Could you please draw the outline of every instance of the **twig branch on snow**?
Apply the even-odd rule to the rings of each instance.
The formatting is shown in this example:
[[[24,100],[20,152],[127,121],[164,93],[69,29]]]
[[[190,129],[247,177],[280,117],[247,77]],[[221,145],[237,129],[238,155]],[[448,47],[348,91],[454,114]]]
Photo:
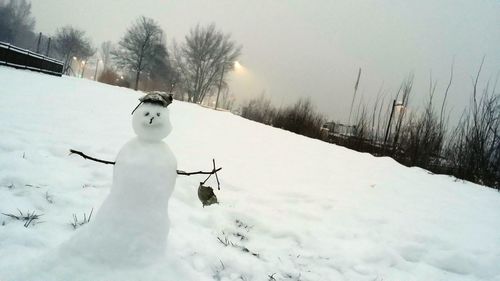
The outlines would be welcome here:
[[[53,198],[49,193],[48,190],[45,194],[45,198],[48,203],[52,204],[54,203]]]
[[[274,274],[268,275],[269,280],[268,278],[268,281],[276,281],[276,278],[275,280],[274,275],[277,273],[272,273]]]
[[[223,240],[221,237],[217,236],[218,241],[226,247],[230,246],[238,249],[242,251],[243,252],[250,254],[255,257],[260,259],[260,255],[257,253],[253,252],[246,247],[241,245],[236,244],[229,240],[227,234],[226,234],[223,232],[222,231],[222,235],[224,235]]]
[[[88,219],[86,213],[84,213],[83,220],[84,221],[79,221],[76,215],[77,214],[73,214],[73,222],[70,223],[73,227],[76,230],[78,227],[90,222],[91,217],[93,213],[93,208],[92,208],[90,213],[88,217]]]
[[[2,213],[4,215],[12,218],[18,220],[25,221],[24,226],[24,227],[28,228],[29,225],[36,220],[37,220],[44,214],[36,214],[36,212],[34,210],[31,214],[28,210],[27,214],[23,214],[18,208],[19,215],[10,214]]]

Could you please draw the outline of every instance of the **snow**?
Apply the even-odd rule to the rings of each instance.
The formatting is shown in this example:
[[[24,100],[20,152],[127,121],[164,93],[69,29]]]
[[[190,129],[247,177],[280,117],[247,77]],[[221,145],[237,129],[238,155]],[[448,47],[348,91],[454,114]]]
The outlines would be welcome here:
[[[169,205],[170,229],[166,258],[143,264],[123,265],[98,263],[76,255],[61,259],[56,252],[65,241],[91,227],[93,220],[75,229],[70,225],[75,213],[80,220],[93,209],[98,212],[113,183],[113,166],[96,163],[67,153],[72,148],[102,159],[115,160],[120,148],[135,135],[131,125],[131,112],[138,103],[139,94],[131,90],[70,77],[55,77],[0,66],[0,213],[15,214],[28,211],[43,215],[25,228],[24,223],[0,214],[0,280],[274,280],[441,280],[500,280],[500,194],[492,189],[442,175],[433,175],[422,169],[404,167],[389,158],[378,158],[243,119],[230,113],[211,110],[197,105],[174,101],[169,107],[173,132],[165,139],[178,161],[178,169],[192,171],[211,169],[212,157],[224,168],[220,173],[221,191],[214,190],[220,203],[203,208],[196,195],[201,176],[178,177]],[[60,265],[47,272],[43,268],[50,264]],[[138,219],[129,213],[123,221]]]

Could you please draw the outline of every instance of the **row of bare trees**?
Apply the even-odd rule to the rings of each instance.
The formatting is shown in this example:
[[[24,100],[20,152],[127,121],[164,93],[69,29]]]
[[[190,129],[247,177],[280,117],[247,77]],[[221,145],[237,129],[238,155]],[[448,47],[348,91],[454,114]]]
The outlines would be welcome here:
[[[457,125],[449,127],[447,103],[453,79],[453,64],[447,86],[442,94],[442,103],[435,103],[437,82],[430,76],[428,96],[423,110],[408,110],[411,104],[414,76],[410,74],[403,82],[393,97],[389,98],[380,89],[373,104],[370,109],[360,101],[353,117],[355,125],[348,127],[347,132],[336,132],[333,125],[329,134],[319,129],[326,118],[313,107],[309,100],[301,99],[293,105],[283,108],[276,108],[264,94],[243,104],[241,108],[241,115],[245,118],[314,138],[320,138],[359,151],[372,153],[377,156],[390,156],[405,165],[421,167],[435,173],[452,175],[458,178],[489,186],[500,190],[500,98],[495,84],[488,83],[482,91],[478,87],[483,61],[473,83],[470,103]],[[356,86],[359,82],[359,75]]]
[[[241,55],[241,47],[226,34],[216,28],[215,23],[205,26],[195,25],[180,45],[173,41],[171,53],[166,49],[166,37],[158,23],[151,19],[141,16],[127,31],[115,50],[111,52],[113,58],[117,66],[126,69],[135,74],[135,89],[139,89],[139,82],[142,75],[154,81],[161,80],[165,82],[160,88],[171,92],[175,90],[178,99],[196,103],[202,103],[206,97],[214,93],[216,89],[227,85],[223,78],[227,72],[231,70],[232,64]]]
[[[454,175],[460,178],[495,187],[500,190],[500,97],[496,91],[496,82],[492,85],[488,82],[485,88],[481,92],[478,88],[478,84],[483,64],[481,62],[481,66],[474,81],[470,105],[464,112],[459,124],[452,132],[449,143],[445,152],[446,157],[449,161]]]
[[[40,52],[44,51],[40,46],[46,46],[44,54],[50,55],[64,61],[64,73],[77,75],[75,65],[80,68],[91,60],[98,66],[103,65],[99,80],[106,83],[124,86],[132,85],[135,90],[161,90],[175,93],[178,98],[192,102],[201,103],[209,96],[222,87],[223,93],[227,93],[226,73],[231,71],[233,62],[237,60],[241,53],[241,46],[231,39],[231,35],[227,34],[216,28],[215,24],[204,26],[196,25],[185,37],[183,42],[179,43],[173,42],[170,52],[167,46],[167,37],[159,23],[152,19],[142,16],[134,21],[117,44],[107,41],[102,43],[100,48],[95,48],[83,30],[70,26],[60,27],[51,38],[34,32],[35,20],[31,14],[31,3],[27,0],[0,0],[0,41],[8,42],[24,48]]]
[[[356,118],[356,125],[352,135],[342,138],[333,137],[329,140],[359,151],[369,152],[378,156],[388,156],[392,157],[404,165],[421,167],[433,172],[452,175],[458,178],[490,186],[500,190],[500,102],[499,95],[496,90],[496,84],[487,83],[484,89],[478,89],[484,58],[472,84],[470,104],[464,111],[457,125],[450,127],[448,122],[447,101],[453,79],[453,64],[451,69],[449,81],[443,95],[443,100],[441,104],[435,104],[436,88],[437,82],[430,78],[429,87],[429,92],[426,104],[422,111],[413,111],[408,114],[409,101],[412,93],[413,75],[403,82],[392,103],[388,106],[378,97],[371,112],[363,105],[359,106]]]

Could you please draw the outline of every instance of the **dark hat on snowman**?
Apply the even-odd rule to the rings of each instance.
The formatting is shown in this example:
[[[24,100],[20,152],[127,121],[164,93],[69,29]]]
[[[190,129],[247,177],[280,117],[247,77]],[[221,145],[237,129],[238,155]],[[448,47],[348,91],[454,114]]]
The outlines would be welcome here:
[[[132,115],[138,107],[143,103],[148,103],[157,105],[165,107],[167,107],[172,103],[173,99],[172,95],[165,92],[157,91],[151,91],[153,92],[149,92],[144,96],[140,98],[139,97],[140,102],[132,112]]]

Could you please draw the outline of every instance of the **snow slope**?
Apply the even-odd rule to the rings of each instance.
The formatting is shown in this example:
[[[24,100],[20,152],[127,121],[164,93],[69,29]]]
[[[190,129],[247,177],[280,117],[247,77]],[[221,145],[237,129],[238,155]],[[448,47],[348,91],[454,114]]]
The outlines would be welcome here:
[[[79,261],[82,270],[73,270],[69,263],[66,270],[37,270],[57,246],[76,232],[70,224],[75,213],[80,219],[92,209],[97,210],[111,187],[112,166],[95,163],[67,153],[71,147],[97,157],[112,160],[121,146],[134,135],[130,123],[132,110],[138,103],[138,92],[71,77],[53,77],[37,73],[0,67],[0,213],[13,214],[35,210],[43,223],[33,223],[25,229],[22,222],[0,214],[0,281],[15,280],[21,270],[33,280],[351,280],[500,280],[500,194],[491,189],[440,175],[432,175],[420,168],[405,168],[389,158],[378,158],[253,122],[226,112],[219,112],[175,100],[171,107],[172,133],[166,140],[176,155],[180,169],[191,171],[210,168],[213,157],[223,168],[220,174],[222,190],[216,192],[221,204],[203,208],[196,195],[197,185],[204,177],[179,177],[169,208],[171,223],[168,260],[147,266],[128,267],[120,269]]]

